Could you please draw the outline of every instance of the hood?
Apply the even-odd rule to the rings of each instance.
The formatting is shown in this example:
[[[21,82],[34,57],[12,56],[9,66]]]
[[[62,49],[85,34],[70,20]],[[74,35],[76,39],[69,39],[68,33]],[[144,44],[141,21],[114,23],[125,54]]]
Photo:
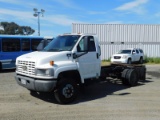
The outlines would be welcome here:
[[[120,56],[129,55],[131,54],[117,54],[119,53],[112,55],[114,56]]]
[[[60,61],[68,61],[72,60],[72,57],[71,56],[67,56],[67,54],[71,55],[71,51],[66,51],[54,52],[50,52],[36,51],[37,52],[33,52],[26,54],[22,55],[17,58],[17,60],[28,61],[32,61],[37,63],[35,64],[42,64],[40,65],[45,64],[50,62],[51,61],[55,61],[53,62]]]
[[[117,54],[119,53],[112,55],[114,56],[130,56],[132,54]]]

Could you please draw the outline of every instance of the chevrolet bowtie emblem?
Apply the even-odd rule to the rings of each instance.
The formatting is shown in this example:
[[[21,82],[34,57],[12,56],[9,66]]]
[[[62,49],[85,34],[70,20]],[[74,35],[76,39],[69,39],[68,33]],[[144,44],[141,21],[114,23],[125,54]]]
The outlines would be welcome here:
[[[22,66],[23,71],[27,71],[27,66]]]

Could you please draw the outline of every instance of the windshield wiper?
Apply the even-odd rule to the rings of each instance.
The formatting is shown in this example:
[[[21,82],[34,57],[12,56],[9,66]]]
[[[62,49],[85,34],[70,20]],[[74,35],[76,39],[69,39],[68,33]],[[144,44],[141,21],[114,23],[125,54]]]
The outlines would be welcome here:
[[[56,48],[52,49],[47,49],[49,50],[44,49],[44,51],[54,52],[55,51],[59,51],[59,49],[54,49]]]

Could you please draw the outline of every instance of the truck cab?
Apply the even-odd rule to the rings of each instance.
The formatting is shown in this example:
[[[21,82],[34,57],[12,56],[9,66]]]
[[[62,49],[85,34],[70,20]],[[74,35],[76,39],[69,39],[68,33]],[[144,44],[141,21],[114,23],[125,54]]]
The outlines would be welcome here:
[[[55,98],[56,98],[58,102],[63,103],[68,103],[74,100],[77,94],[78,86],[82,85],[87,80],[93,78],[98,78],[100,77],[101,67],[101,63],[100,54],[101,56],[100,48],[97,36],[94,34],[64,34],[58,36],[45,47],[42,51],[38,51],[30,53],[20,56],[16,59],[16,73],[15,78],[18,84],[30,90],[30,91],[43,92],[50,92],[54,91]]]

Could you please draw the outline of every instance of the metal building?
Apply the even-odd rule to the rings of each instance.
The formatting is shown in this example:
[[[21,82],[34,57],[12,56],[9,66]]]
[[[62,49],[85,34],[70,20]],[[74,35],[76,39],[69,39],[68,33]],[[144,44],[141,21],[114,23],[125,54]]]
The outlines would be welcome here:
[[[112,56],[111,55],[117,52],[121,49],[128,48],[141,48],[144,50],[144,54],[148,57],[160,57],[160,25],[158,24],[85,24],[73,23],[72,26],[72,33],[93,33],[97,34],[98,37],[100,42],[102,54],[102,59],[108,59]]]

